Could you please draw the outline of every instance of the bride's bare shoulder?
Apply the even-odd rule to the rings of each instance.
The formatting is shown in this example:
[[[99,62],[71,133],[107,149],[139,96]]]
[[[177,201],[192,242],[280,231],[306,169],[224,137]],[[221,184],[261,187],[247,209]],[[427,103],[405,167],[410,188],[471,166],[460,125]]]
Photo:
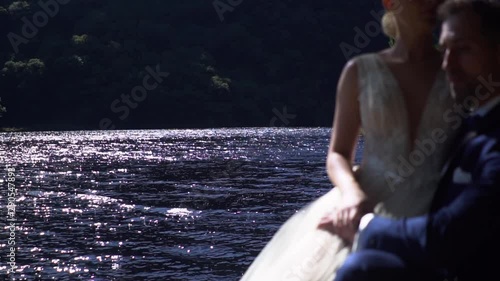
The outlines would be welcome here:
[[[380,54],[378,53],[373,52],[371,53],[365,53],[355,56],[351,58],[344,64],[342,72],[341,79],[344,80],[355,82],[357,79],[358,74],[359,64],[368,59],[374,56]]]
[[[358,77],[358,62],[360,58],[360,56],[356,56],[348,60],[343,67],[341,74],[339,78],[339,88],[347,84],[353,84],[357,81]]]
[[[383,49],[383,50],[375,52],[370,52],[357,55],[348,60],[345,65],[344,68],[348,68],[355,67],[355,65],[359,63],[360,61],[372,58],[377,56],[383,58],[381,59],[385,59],[391,56],[390,53],[390,49]]]

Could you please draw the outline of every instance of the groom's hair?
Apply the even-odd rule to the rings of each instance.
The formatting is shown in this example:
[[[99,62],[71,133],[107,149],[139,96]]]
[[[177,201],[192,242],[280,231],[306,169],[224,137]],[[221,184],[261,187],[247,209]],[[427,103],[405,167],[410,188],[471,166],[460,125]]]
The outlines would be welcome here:
[[[462,12],[471,11],[479,15],[481,22],[481,30],[484,36],[494,45],[500,44],[500,0],[447,0],[439,7],[438,12],[439,20],[444,21],[449,17],[458,14]]]

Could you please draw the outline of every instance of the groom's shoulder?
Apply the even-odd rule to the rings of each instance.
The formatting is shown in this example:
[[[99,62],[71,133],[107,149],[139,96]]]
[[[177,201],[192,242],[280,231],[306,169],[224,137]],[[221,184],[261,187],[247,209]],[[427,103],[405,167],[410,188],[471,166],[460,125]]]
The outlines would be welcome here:
[[[491,143],[495,143],[497,145],[495,145],[490,148],[498,150],[499,149],[500,141],[500,125],[498,124],[491,124],[489,130],[488,128],[482,132],[480,136],[483,136],[485,142]]]
[[[500,141],[500,103],[491,109],[485,116],[480,118],[475,131],[477,135],[472,143],[472,145],[483,147],[490,151],[499,151]]]
[[[500,180],[500,127],[496,127],[485,133],[479,135],[472,140],[469,146],[465,148],[464,159],[465,165],[471,165],[472,170],[476,170],[478,178],[488,179],[497,182]]]
[[[480,133],[474,137],[472,139],[466,147],[470,147],[467,149],[475,151],[480,155],[484,155],[496,152],[500,152],[500,127],[496,127],[484,132]]]
[[[488,139],[491,146],[490,147],[491,154],[492,153],[496,153],[496,157],[500,158],[500,127],[498,127],[494,129],[487,134],[487,139]]]
[[[497,125],[497,127],[492,129],[489,134],[488,134],[490,138],[499,140],[500,138],[500,126]]]

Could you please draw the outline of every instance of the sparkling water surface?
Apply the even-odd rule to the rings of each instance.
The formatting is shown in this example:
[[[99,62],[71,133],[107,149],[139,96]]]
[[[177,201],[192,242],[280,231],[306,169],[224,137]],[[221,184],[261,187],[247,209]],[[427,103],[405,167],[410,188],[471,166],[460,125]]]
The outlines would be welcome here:
[[[0,140],[0,210],[0,257],[0,280],[8,280],[9,231],[7,219],[8,186],[6,165],[14,168],[16,193],[15,223],[16,271],[12,276],[17,280],[204,280],[237,281],[255,257],[283,222],[306,204],[326,193],[332,186],[326,174],[325,163],[331,128],[240,128],[236,129],[92,131],[0,133]],[[362,139],[358,145],[356,163],[360,160],[363,144]]]

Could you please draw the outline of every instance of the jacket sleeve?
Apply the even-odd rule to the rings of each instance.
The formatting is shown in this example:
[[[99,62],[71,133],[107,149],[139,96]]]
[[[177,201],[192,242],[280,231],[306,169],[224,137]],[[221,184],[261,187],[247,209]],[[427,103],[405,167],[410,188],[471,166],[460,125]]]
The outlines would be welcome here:
[[[421,266],[446,267],[459,265],[468,257],[482,247],[486,241],[495,241],[500,234],[500,152],[496,151],[483,157],[479,167],[477,177],[474,183],[464,186],[462,191],[451,203],[435,212],[428,215],[405,219],[395,220],[379,217],[373,218],[363,231],[359,234],[357,250],[368,249],[377,249],[390,252],[397,255],[410,264]]]

